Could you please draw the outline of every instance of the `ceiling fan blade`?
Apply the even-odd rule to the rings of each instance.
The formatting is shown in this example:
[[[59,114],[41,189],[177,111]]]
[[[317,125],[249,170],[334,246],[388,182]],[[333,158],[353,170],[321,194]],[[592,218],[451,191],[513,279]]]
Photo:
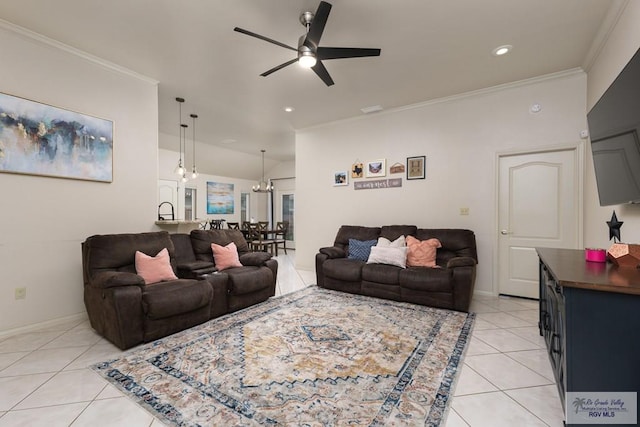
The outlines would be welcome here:
[[[329,74],[327,70],[324,66],[321,61],[317,61],[316,65],[312,67],[312,69],[323,81],[327,86],[330,86],[334,84],[334,82]]]
[[[314,50],[318,46],[327,21],[332,5],[324,1],[321,1],[311,23],[306,37],[304,41],[304,45]]]
[[[324,60],[345,58],[362,57],[379,56],[381,51],[380,49],[361,48],[353,48],[331,47],[318,47],[316,55],[319,60]]]
[[[274,72],[279,70],[298,61],[298,57],[291,60],[277,66],[259,75],[265,77],[273,73]]]
[[[268,42],[297,52],[299,50],[298,49],[277,41],[258,34],[252,32],[235,26],[234,31],[238,32],[257,38]]]

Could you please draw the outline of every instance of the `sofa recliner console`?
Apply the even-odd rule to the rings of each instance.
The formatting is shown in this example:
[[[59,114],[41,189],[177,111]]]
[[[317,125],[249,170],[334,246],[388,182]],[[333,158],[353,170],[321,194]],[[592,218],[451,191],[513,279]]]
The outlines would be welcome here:
[[[318,286],[345,292],[468,312],[474,287],[476,273],[477,253],[475,236],[472,231],[463,229],[425,229],[410,225],[397,225],[378,227],[370,227],[343,225],[338,231],[333,246],[321,248],[316,256],[316,273]],[[403,268],[393,265],[372,263],[348,258],[349,250],[349,238],[362,241],[376,240],[381,236],[393,241],[402,235],[415,237],[419,240],[438,239],[443,247],[437,249],[436,268],[422,267],[411,267]]]
[[[82,245],[84,300],[91,325],[97,332],[123,350],[145,342],[149,342],[204,322],[210,319],[262,302],[275,294],[277,263],[268,253],[250,253],[241,232],[233,230],[196,230],[190,234],[170,234],[166,231],[143,233],[97,235],[87,238]],[[136,250],[153,257],[165,247],[168,251],[172,268],[179,279],[148,284],[136,273],[135,262]],[[241,266],[218,271],[213,260],[211,242],[224,246],[233,241],[237,244]]]

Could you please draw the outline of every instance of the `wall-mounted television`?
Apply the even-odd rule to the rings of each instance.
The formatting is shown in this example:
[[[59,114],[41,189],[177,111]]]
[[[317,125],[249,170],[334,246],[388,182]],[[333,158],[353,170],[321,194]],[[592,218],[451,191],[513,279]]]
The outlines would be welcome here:
[[[640,203],[640,48],[615,80],[587,115],[600,206],[628,203]]]

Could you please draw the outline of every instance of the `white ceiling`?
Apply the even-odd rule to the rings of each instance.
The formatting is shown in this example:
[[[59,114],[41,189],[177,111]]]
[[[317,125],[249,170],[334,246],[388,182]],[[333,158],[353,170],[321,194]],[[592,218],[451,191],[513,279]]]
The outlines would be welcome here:
[[[301,69],[295,64],[263,78],[259,74],[296,56],[294,52],[233,31],[238,26],[295,47],[305,30],[298,20],[302,11],[315,11],[320,0],[0,0],[0,18],[150,77],[159,81],[159,132],[178,136],[178,109],[175,96],[186,98],[182,114],[198,113],[197,141],[257,155],[265,147],[267,158],[281,161],[294,159],[294,130],[363,114],[359,109],[377,104],[389,109],[588,65],[600,40],[606,33],[606,28],[623,1],[611,0],[329,0],[333,5],[320,45],[381,48],[381,57],[324,61],[336,85],[328,87],[310,70]],[[496,58],[490,52],[503,43],[513,45],[512,53]],[[171,137],[164,148],[177,149]],[[285,105],[296,108],[292,113],[283,112]]]

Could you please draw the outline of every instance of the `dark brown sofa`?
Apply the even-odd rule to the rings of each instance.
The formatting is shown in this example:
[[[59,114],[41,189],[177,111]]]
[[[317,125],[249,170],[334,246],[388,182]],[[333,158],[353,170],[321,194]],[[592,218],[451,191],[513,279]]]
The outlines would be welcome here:
[[[208,280],[213,283],[225,283],[227,288],[227,305],[229,313],[263,301],[275,294],[276,281],[278,265],[276,259],[271,259],[271,255],[265,252],[251,252],[240,230],[234,230],[222,229],[220,230],[193,230],[190,235],[193,251],[197,262],[206,262],[213,258],[211,243],[225,246],[232,242],[236,245],[242,267],[227,269],[208,276]]]
[[[243,266],[218,272],[213,261],[210,242],[208,259],[202,247],[205,239],[225,246],[232,240],[237,241],[239,252],[246,247],[242,234],[230,235],[224,230],[208,230],[205,235],[170,234],[164,231],[146,233],[99,235],[89,237],[82,245],[82,252],[85,304],[92,327],[98,332],[121,349],[126,349],[141,343],[151,341],[204,322],[210,319],[263,301],[275,294],[277,263],[268,253],[249,253],[244,251],[239,255]],[[146,285],[135,269],[135,251],[139,251],[154,256],[164,248],[168,250],[172,266],[179,279]],[[192,246],[193,239],[197,239],[198,257]]]
[[[316,256],[316,273],[318,286],[336,290],[382,298],[462,311],[468,311],[475,283],[477,256],[475,236],[472,231],[461,229],[420,229],[412,225],[398,225],[378,227],[368,227],[344,225],[338,231],[333,246],[321,248]],[[421,241],[436,237],[443,246],[437,250],[436,264],[440,268],[416,267],[403,268],[385,264],[368,264],[363,261],[348,258],[349,248],[349,239],[364,241],[384,237],[392,241],[402,235],[414,237]]]

